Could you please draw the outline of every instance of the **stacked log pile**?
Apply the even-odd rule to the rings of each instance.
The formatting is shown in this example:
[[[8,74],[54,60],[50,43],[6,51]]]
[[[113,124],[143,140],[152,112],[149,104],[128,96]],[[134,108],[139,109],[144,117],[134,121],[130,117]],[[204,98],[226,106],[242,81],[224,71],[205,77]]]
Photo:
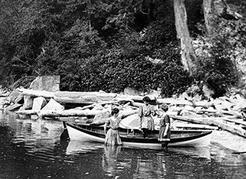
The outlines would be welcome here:
[[[37,116],[41,118],[52,117],[81,116],[90,117],[95,119],[104,118],[108,115],[110,110],[113,105],[117,105],[121,107],[124,116],[135,116],[138,111],[138,107],[143,104],[142,100],[143,96],[139,96],[123,95],[114,93],[96,92],[69,92],[63,91],[51,92],[34,90],[24,89],[18,89],[19,94],[15,95],[15,99],[12,101],[10,106],[18,104],[16,108],[14,108],[18,114]],[[193,98],[184,97],[174,98],[157,98],[156,100],[157,104],[168,104],[170,116],[175,120],[188,122],[199,128],[197,124],[203,124],[202,128],[213,129],[220,128],[241,136],[246,137],[246,123],[244,115],[244,111],[246,108],[246,99],[239,95],[235,95],[230,97],[223,97],[212,100],[196,100]],[[64,106],[67,103],[75,103],[81,105],[81,107],[70,109],[65,109]],[[178,127],[182,126],[180,123],[175,126]],[[189,126],[188,124],[183,126]],[[210,127],[206,126],[210,124]]]
[[[188,122],[192,123],[203,124],[209,125],[216,126],[222,129],[241,136],[246,137],[246,123],[245,119],[246,99],[239,95],[235,95],[230,97],[222,97],[212,100],[211,98],[210,101],[205,100],[201,101],[192,101],[192,99],[189,100],[192,104],[187,105],[187,104],[181,107],[177,107],[177,105],[173,105],[171,111],[177,111],[177,114],[173,114],[170,116],[174,119]]]

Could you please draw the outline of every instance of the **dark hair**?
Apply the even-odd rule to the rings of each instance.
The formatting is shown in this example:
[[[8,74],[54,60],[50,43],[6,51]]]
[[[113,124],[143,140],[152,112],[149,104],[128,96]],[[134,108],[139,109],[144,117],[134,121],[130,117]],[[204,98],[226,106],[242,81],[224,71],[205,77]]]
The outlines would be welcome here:
[[[119,113],[119,109],[117,108],[113,108],[111,112],[111,116],[112,115]]]
[[[160,106],[162,110],[166,112],[168,110],[168,106],[165,104],[163,104]]]
[[[148,103],[152,100],[147,96],[146,95],[143,99],[144,102],[148,102]]]

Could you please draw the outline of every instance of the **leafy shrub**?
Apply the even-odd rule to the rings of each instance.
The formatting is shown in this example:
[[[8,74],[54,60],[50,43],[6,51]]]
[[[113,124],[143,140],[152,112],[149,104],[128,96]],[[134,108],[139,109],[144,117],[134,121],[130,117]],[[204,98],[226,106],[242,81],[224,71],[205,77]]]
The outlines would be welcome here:
[[[199,67],[197,71],[197,78],[201,80],[205,80],[208,85],[215,93],[214,97],[222,96],[226,93],[227,89],[233,86],[237,85],[240,78],[240,72],[237,67],[245,53],[243,42],[245,42],[246,36],[242,34],[238,29],[245,29],[245,24],[241,22],[232,22],[223,20],[225,21],[221,21],[217,31],[212,37],[206,38],[200,37],[197,47],[196,51],[199,58],[198,64]]]
[[[164,96],[169,96],[176,92],[178,93],[184,91],[191,82],[191,80],[186,72],[184,72],[181,65],[178,65],[174,62],[166,62],[159,64],[155,64],[151,62],[143,56],[140,55],[134,58],[126,58],[122,52],[118,51],[109,51],[108,54],[94,56],[89,59],[82,65],[78,73],[77,78],[81,80],[78,84],[78,90],[85,91],[92,91],[103,90],[109,92],[119,92],[123,91],[127,87],[131,87],[141,91],[146,91],[160,87],[162,88],[162,92]],[[77,82],[73,82],[75,77],[71,75],[70,79],[71,85]]]

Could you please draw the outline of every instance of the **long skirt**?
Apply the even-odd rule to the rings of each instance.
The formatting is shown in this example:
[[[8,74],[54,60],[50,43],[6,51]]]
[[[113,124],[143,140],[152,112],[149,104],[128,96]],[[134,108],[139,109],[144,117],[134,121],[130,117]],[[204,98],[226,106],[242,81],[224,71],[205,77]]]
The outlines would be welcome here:
[[[106,135],[105,142],[106,145],[122,145],[122,143],[119,135],[119,131],[114,129],[109,129]]]
[[[165,126],[161,126],[159,132],[158,140],[161,141],[163,141],[167,139],[170,139],[170,133],[171,135],[170,129],[168,129],[167,134],[168,135],[164,136],[165,129],[166,127]]]
[[[148,116],[144,116],[143,118],[142,116],[142,124],[141,128],[144,128],[150,130],[154,130],[154,119],[153,118]]]
[[[149,118],[147,124],[147,129],[151,131],[153,131],[155,128],[154,123],[154,119],[153,118]]]

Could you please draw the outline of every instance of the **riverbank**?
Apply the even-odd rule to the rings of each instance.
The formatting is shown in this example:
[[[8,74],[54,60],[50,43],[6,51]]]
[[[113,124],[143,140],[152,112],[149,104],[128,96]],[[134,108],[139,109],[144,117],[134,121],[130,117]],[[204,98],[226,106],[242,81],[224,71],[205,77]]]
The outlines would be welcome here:
[[[137,115],[138,109],[143,103],[143,96],[119,94],[115,93],[107,93],[102,91],[98,92],[81,92],[59,91],[52,92],[41,90],[33,90],[22,88],[18,89],[9,96],[10,102],[6,110],[14,111],[21,116],[28,116],[34,119],[41,118],[49,118],[78,117],[77,122],[83,122],[104,123],[112,107],[116,105],[121,109],[121,111],[130,121],[137,120]],[[191,97],[184,94],[177,98],[161,98],[157,96],[149,96],[152,98],[155,108],[159,104],[166,104],[170,107],[168,113],[174,121],[183,121],[187,124],[177,125],[178,128],[202,128],[210,130],[214,127],[224,130],[243,137],[246,137],[246,121],[244,121],[245,117],[246,99],[239,95],[238,94],[233,96],[214,99],[203,100],[197,97]],[[129,126],[128,127],[133,128],[138,126]],[[177,126],[173,125],[174,129]],[[204,126],[198,126],[202,124]]]

